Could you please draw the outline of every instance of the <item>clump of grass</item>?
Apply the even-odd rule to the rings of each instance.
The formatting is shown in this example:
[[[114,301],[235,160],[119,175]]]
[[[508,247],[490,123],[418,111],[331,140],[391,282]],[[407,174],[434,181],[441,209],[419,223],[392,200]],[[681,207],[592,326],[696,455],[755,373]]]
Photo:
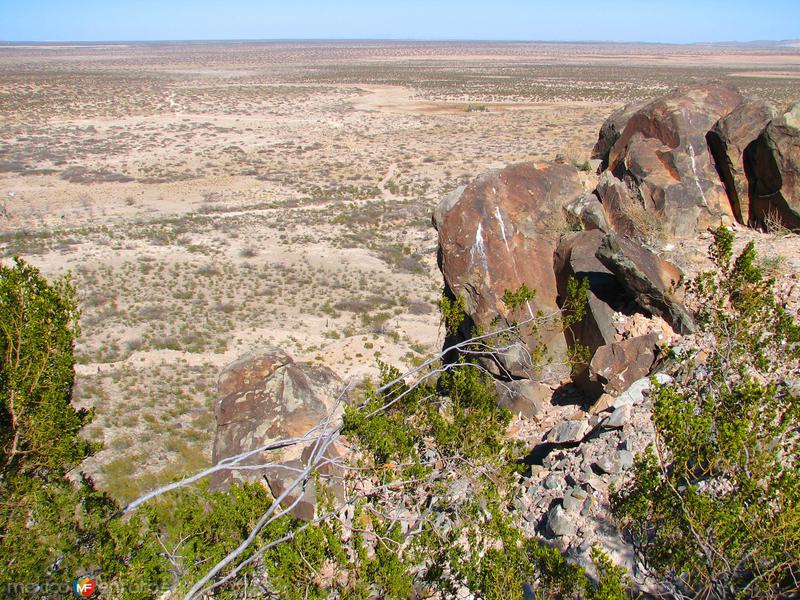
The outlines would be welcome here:
[[[243,258],[252,258],[258,255],[258,250],[251,246],[246,246],[239,251],[239,256]]]
[[[762,218],[763,229],[768,233],[781,237],[791,234],[791,231],[785,226],[780,213],[776,208],[771,207]]]

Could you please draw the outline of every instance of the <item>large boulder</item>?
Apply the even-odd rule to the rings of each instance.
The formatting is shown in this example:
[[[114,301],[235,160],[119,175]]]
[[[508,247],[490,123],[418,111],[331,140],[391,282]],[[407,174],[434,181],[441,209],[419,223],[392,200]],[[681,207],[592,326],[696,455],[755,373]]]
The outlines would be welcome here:
[[[632,241],[610,233],[604,237],[596,253],[597,259],[610,271],[614,274],[619,282],[639,305],[643,309],[651,314],[663,317],[675,332],[682,334],[694,333],[695,327],[693,319],[680,300],[679,287],[682,281],[682,273],[678,267]]]
[[[550,403],[553,392],[547,385],[526,379],[507,381],[495,381],[495,387],[497,394],[497,405],[508,409],[514,414],[520,414],[529,418],[536,418],[543,412]]]
[[[596,194],[590,193],[575,199],[567,203],[564,207],[564,211],[566,219],[570,227],[579,229],[592,230],[599,230],[607,233],[611,228],[603,206]]]
[[[719,120],[732,112],[744,99],[734,87],[718,84],[705,84],[681,89],[651,102],[633,112],[609,153],[608,168],[619,178],[628,180],[639,189],[644,209],[657,212],[661,216],[666,233],[682,236],[689,236],[708,227],[733,221],[733,215],[730,204],[707,147],[706,135]]]
[[[632,115],[648,103],[645,101],[640,101],[628,104],[618,109],[611,114],[602,125],[596,142],[591,154],[591,159],[597,159],[601,161],[600,170],[606,169],[608,165],[609,154],[612,148],[620,137],[627,123]]]
[[[755,193],[751,200],[751,215],[755,221],[763,224],[776,220],[785,227],[796,231],[800,229],[800,103],[797,103],[786,113],[771,121],[757,142],[755,161]]]
[[[299,473],[305,469],[317,449],[312,445],[306,445],[299,459],[286,460],[268,471],[265,480],[274,498],[279,498],[285,495],[285,500],[281,503],[285,507],[291,507],[291,514],[298,519],[309,521],[317,517],[317,492],[315,482],[310,479],[301,485],[292,487]],[[324,481],[337,500],[341,501],[345,495],[341,484],[342,470],[334,461],[342,456],[336,445],[331,445],[316,463],[320,465],[316,470],[320,481]]]
[[[729,198],[734,215],[738,222],[748,226],[750,220],[750,180],[753,176],[752,170],[755,158],[755,143],[775,114],[774,108],[763,100],[748,98],[737,107],[728,115],[719,120],[707,135],[708,145]]]
[[[448,292],[463,299],[469,319],[463,324],[462,337],[468,336],[473,325],[486,332],[513,322],[521,322],[540,312],[549,315],[557,311],[557,287],[551,258],[564,225],[563,205],[584,193],[577,169],[571,165],[523,163],[485,173],[474,180],[456,196],[447,196],[434,214],[434,222],[438,231],[440,265]],[[557,382],[570,371],[563,361],[568,346],[559,327],[551,325],[541,328],[538,336],[524,328],[522,338],[531,350],[542,341],[548,349],[551,360],[546,366],[530,365],[526,352],[507,353],[486,364],[503,377],[533,378]],[[535,298],[513,312],[502,302],[503,292],[518,290],[523,283],[536,292]]]
[[[331,370],[325,367],[296,362],[284,352],[274,347],[248,353],[224,369],[218,380],[218,400],[214,406],[217,426],[212,458],[214,466],[225,459],[262,447],[274,441],[302,436],[332,413],[336,407],[336,401],[342,389],[342,382]],[[313,442],[286,447],[278,456],[274,451],[255,453],[238,464],[250,466],[276,462],[283,466],[256,469],[219,471],[212,476],[211,485],[215,490],[226,486],[232,481],[261,481],[267,484],[276,496],[288,487],[287,477],[298,475],[296,469],[302,469],[310,455]],[[286,504],[303,495],[303,501],[298,503],[292,514],[301,518],[308,518],[313,511],[313,483],[288,495]]]

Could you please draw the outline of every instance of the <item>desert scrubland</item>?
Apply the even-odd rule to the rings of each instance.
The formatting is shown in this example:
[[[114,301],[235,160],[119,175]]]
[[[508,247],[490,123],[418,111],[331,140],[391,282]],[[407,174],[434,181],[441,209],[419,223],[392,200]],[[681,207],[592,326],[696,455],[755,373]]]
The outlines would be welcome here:
[[[437,304],[443,283],[436,264],[436,234],[430,225],[432,208],[448,192],[486,170],[514,162],[553,159],[585,166],[600,125],[615,108],[685,84],[707,80],[729,82],[782,108],[799,94],[800,48],[502,43],[278,42],[0,46],[0,255],[5,262],[18,254],[53,277],[70,271],[80,296],[82,313],[75,398],[80,406],[94,406],[96,417],[86,434],[105,445],[84,467],[102,487],[124,501],[155,485],[208,464],[214,433],[213,405],[219,369],[255,346],[278,345],[299,360],[327,365],[347,382],[376,375],[376,357],[400,367],[413,365],[442,346]],[[796,249],[773,236],[742,232],[742,242],[755,235],[772,267],[788,273],[800,271]],[[682,256],[681,265],[691,264],[691,251],[675,246],[666,250]],[[586,189],[593,187],[594,175],[586,168]],[[706,241],[690,250],[702,258]]]

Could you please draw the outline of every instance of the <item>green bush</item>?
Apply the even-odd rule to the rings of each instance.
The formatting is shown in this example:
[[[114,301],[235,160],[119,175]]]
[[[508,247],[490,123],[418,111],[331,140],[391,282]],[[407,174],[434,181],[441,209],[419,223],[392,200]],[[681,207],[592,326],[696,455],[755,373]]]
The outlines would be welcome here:
[[[725,227],[717,230],[710,252],[717,270],[699,275],[690,287],[692,301],[697,304],[699,325],[708,347],[704,360],[687,363],[676,383],[653,388],[653,411],[656,439],[650,450],[636,461],[634,478],[614,496],[614,512],[633,541],[644,565],[668,592],[682,597],[725,598],[778,598],[796,590],[800,569],[800,467],[798,439],[800,428],[800,398],[788,382],[799,380],[800,326],[775,299],[772,281],[762,277],[752,243],[733,261],[733,236]]]
[[[493,382],[477,364],[464,361],[449,365],[436,364],[416,386],[404,383],[397,370],[383,364],[381,386],[365,391],[362,405],[347,407],[342,430],[363,460],[343,482],[355,505],[350,527],[331,517],[311,527],[286,515],[265,526],[239,560],[251,560],[236,576],[213,592],[215,598],[239,598],[246,588],[284,598],[407,598],[423,590],[450,594],[459,581],[484,598],[520,598],[524,583],[531,583],[539,597],[623,598],[626,586],[620,572],[599,551],[595,558],[601,580],[593,584],[579,567],[570,564],[557,552],[521,535],[509,506],[514,493],[520,450],[504,438],[511,414],[496,405]],[[78,435],[92,415],[71,407],[78,308],[68,279],[49,284],[34,268],[18,260],[14,266],[0,268],[0,329],[2,333],[2,473],[0,477],[0,594],[4,597],[65,597],[70,580],[86,573],[96,579],[103,597],[135,600],[162,596],[166,591],[183,594],[213,566],[244,541],[275,500],[260,484],[232,485],[228,491],[210,492],[205,485],[179,489],[146,503],[131,515],[122,515],[120,506],[81,475],[66,476],[97,448]],[[420,519],[414,532],[405,531],[390,514],[397,509],[416,511]],[[448,485],[468,479],[471,491],[462,498],[449,498]],[[365,491],[364,484],[392,489],[390,495]],[[441,516],[453,525],[445,533],[435,523]],[[456,302],[450,309],[454,316],[463,310]],[[322,512],[329,509],[330,499],[320,501]],[[318,498],[326,496],[317,478]],[[265,549],[266,544],[277,539],[284,542]],[[417,511],[430,500],[429,510]],[[231,564],[218,575],[230,574]]]
[[[77,332],[78,311],[74,290],[66,278],[50,285],[36,269],[17,259],[13,266],[0,265],[0,397],[0,459],[2,463],[0,488],[0,587],[34,581],[45,585],[64,582],[64,575],[89,554],[98,522],[113,511],[113,502],[94,490],[90,481],[83,479],[74,485],[65,475],[97,448],[77,435],[91,417],[90,412],[74,409],[71,404],[74,369],[73,343]]]
[[[4,474],[27,474],[44,478],[67,472],[92,453],[93,447],[77,435],[92,417],[87,410],[76,411],[70,404],[73,383],[74,365],[73,344],[78,331],[77,323],[79,315],[74,289],[67,278],[51,286],[36,269],[18,259],[14,267],[0,266],[0,357],[0,392],[3,398],[0,426],[1,457]]]
[[[383,364],[379,387],[368,392],[362,404],[346,408],[343,432],[368,459],[359,467],[380,473],[379,483],[413,481],[413,485],[405,486],[403,494],[386,504],[373,499],[370,503],[373,527],[386,527],[375,515],[390,513],[396,507],[414,503],[420,495],[435,497],[435,511],[418,531],[394,556],[391,568],[396,584],[393,592],[385,592],[388,598],[406,598],[409,581],[440,592],[445,597],[454,597],[462,585],[483,599],[522,598],[525,583],[533,588],[538,598],[602,598],[608,600],[626,598],[628,587],[623,574],[598,548],[594,554],[600,581],[592,582],[581,568],[568,562],[557,550],[546,547],[540,541],[524,536],[514,519],[521,518],[509,508],[519,470],[520,449],[504,436],[512,415],[507,410],[497,406],[493,382],[477,363],[462,361],[442,369],[436,382],[428,380],[411,387],[403,382],[398,371]],[[468,480],[471,491],[463,497],[451,497],[447,486]],[[444,532],[435,523],[440,515],[453,520],[452,528]],[[432,452],[435,460],[422,460]]]

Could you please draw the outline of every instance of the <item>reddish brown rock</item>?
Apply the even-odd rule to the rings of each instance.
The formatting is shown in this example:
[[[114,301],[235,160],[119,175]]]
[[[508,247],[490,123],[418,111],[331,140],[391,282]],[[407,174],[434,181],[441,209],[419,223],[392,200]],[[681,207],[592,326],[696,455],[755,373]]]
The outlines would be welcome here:
[[[619,342],[614,342],[598,349],[589,364],[588,379],[592,391],[599,395],[604,392],[614,395],[618,395],[629,388],[632,383],[648,375],[655,359],[658,343],[658,335],[654,333],[629,339]]]
[[[636,200],[632,196],[631,192],[626,185],[609,171],[604,171],[600,177],[595,192],[603,207],[610,230],[632,239],[641,239],[644,234],[636,224],[631,208]]]
[[[569,226],[578,230],[582,229],[587,230],[599,230],[607,233],[611,228],[603,206],[595,194],[587,194],[567,203],[564,207],[565,216]]]
[[[755,143],[775,114],[774,108],[762,100],[754,99],[746,99],[728,115],[719,120],[707,136],[708,145],[729,198],[734,215],[738,222],[748,226],[750,220],[750,186],[745,168],[751,168],[755,157]]]
[[[287,508],[291,507],[291,514],[296,518],[306,521],[316,518],[317,496],[317,490],[314,481],[310,479],[297,484],[298,476],[306,467],[312,458],[316,448],[312,444],[305,447],[300,459],[285,461],[280,465],[270,469],[265,476],[270,491],[274,498],[280,498],[285,495],[282,506]],[[316,471],[319,481],[326,485],[328,493],[341,502],[344,498],[344,489],[341,483],[343,472],[333,461],[342,456],[337,445],[330,445],[324,455]]]
[[[671,263],[660,258],[652,252],[634,242],[611,233],[604,237],[597,251],[596,256],[600,262],[614,274],[619,282],[645,311],[663,317],[677,333],[686,334],[692,333],[695,328],[693,319],[681,302],[678,293],[682,277],[680,269]]]
[[[448,197],[434,216],[439,238],[440,265],[448,291],[464,299],[471,322],[466,324],[465,336],[473,323],[485,332],[513,321],[520,322],[540,311],[548,315],[558,310],[556,281],[552,266],[552,256],[564,222],[563,205],[584,192],[576,167],[566,165],[523,163],[492,171],[476,178],[456,198]],[[498,357],[496,368],[501,375],[559,381],[568,370],[561,362],[566,352],[566,343],[562,332],[555,327],[541,331],[541,340],[546,344],[552,361],[543,369],[529,366],[523,352]],[[536,292],[535,299],[512,314],[501,300],[505,290],[518,290],[523,283]],[[537,337],[524,332],[523,339],[530,347],[538,345]]]
[[[640,101],[638,102],[630,103],[615,111],[608,117],[601,127],[597,141],[591,153],[591,158],[601,160],[600,170],[607,169],[610,150],[615,145],[631,116],[648,103]]]
[[[224,369],[219,378],[218,387],[219,399],[215,407],[217,427],[211,463],[216,464],[223,460],[264,446],[273,441],[304,435],[307,431],[325,419],[334,408],[342,386],[340,379],[328,368],[294,362],[286,353],[277,349],[265,349],[245,355]],[[216,489],[227,486],[231,481],[267,481],[271,486],[283,478],[298,461],[302,464],[302,452],[307,448],[307,444],[289,447],[279,455],[273,453],[257,453],[242,461],[241,465],[256,465],[279,461],[286,466],[282,469],[219,471],[212,476],[211,486]],[[297,517],[307,512],[306,507],[295,511]]]
[[[771,121],[757,142],[755,157],[755,193],[751,199],[751,215],[755,221],[762,224],[777,219],[784,227],[800,232],[800,102],[792,107],[790,111]]]
[[[497,394],[497,405],[508,409],[514,414],[521,414],[526,417],[533,418],[539,416],[550,403],[553,393],[549,386],[533,381],[524,379],[505,382],[496,380],[495,387]]]
[[[707,147],[706,135],[715,123],[732,112],[742,101],[742,95],[733,87],[719,84],[706,84],[681,89],[651,102],[635,111],[628,120],[621,134],[609,152],[608,168],[619,178],[628,179],[639,188],[644,208],[649,211],[655,211],[662,219],[665,232],[681,236],[689,236],[699,230],[734,220],[731,207]]]

